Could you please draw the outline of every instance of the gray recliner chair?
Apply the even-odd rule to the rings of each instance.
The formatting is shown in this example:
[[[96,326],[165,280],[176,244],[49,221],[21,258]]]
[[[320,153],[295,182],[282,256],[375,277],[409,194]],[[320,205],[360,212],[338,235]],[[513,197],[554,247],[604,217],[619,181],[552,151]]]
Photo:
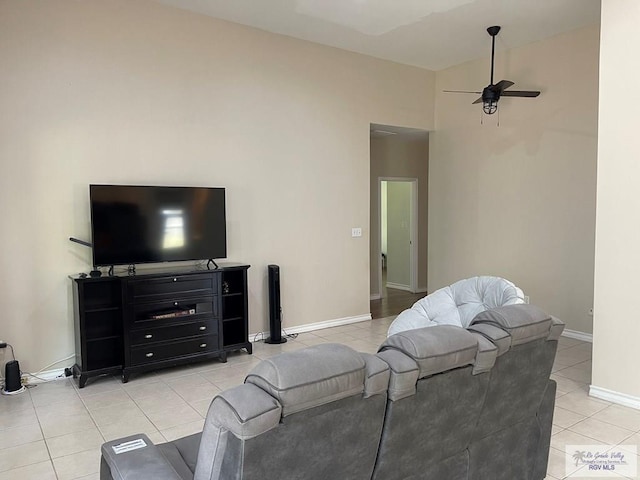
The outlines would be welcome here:
[[[144,435],[136,435],[106,443],[102,448],[101,479],[135,479],[256,480],[370,479],[375,462],[385,411],[389,373],[388,365],[374,355],[362,354],[340,344],[325,344],[283,354],[263,361],[248,375],[244,384],[221,393],[214,398],[208,412],[202,434],[198,434],[156,446]],[[126,447],[141,439],[147,446],[128,451]]]
[[[555,396],[555,382],[549,379],[559,337],[565,325],[531,305],[512,305],[482,312],[476,316],[467,330],[455,326],[443,325],[405,331],[391,336],[381,346],[379,356],[389,364],[391,369],[388,406],[373,478],[377,480],[543,480],[546,472]]]

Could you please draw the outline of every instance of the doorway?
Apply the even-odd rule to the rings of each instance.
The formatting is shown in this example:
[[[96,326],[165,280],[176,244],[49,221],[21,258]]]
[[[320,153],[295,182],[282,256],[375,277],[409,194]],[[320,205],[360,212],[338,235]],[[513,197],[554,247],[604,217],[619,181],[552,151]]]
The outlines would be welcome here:
[[[424,130],[378,124],[370,124],[370,305],[372,318],[381,318],[398,314],[424,296],[427,290],[428,186],[429,142],[429,132]],[[386,243],[383,250],[382,207],[388,207],[386,199],[382,204],[383,187],[388,198],[389,186],[393,197],[396,185],[409,190],[410,202],[404,202],[404,216],[398,220],[399,226],[407,236],[400,246],[404,248],[404,254],[394,255],[394,246],[389,244],[388,220],[394,221],[387,210],[385,217],[387,232],[384,239]],[[397,259],[406,257],[410,257],[406,263]],[[396,267],[406,273],[397,272]]]
[[[378,272],[380,298],[386,297],[389,288],[416,293],[418,289],[417,282],[417,246],[418,178],[379,177],[378,182],[378,193],[379,202],[378,206],[380,231],[380,246]]]

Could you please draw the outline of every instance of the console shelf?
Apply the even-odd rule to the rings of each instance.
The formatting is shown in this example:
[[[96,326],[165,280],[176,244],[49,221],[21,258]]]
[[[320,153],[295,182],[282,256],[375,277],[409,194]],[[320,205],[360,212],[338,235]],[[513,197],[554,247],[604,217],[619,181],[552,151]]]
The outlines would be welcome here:
[[[131,374],[218,357],[224,363],[228,352],[243,349],[252,354],[252,346],[248,339],[248,312],[247,271],[250,265],[234,264],[222,266],[214,270],[196,269],[92,278],[76,276],[72,277],[74,288],[76,346],[76,362],[73,368],[74,379],[79,377],[79,387],[83,389],[89,377],[106,374],[120,373],[123,382],[127,382]]]

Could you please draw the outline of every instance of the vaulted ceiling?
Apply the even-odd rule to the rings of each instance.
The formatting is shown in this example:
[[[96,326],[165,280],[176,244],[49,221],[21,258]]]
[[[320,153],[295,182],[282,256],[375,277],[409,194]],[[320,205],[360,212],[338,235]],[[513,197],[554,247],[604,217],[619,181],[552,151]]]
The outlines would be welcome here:
[[[164,4],[280,34],[401,63],[436,70],[487,56],[490,43],[486,28],[492,25],[503,26],[496,45],[496,49],[511,49],[600,21],[600,0],[154,0]]]

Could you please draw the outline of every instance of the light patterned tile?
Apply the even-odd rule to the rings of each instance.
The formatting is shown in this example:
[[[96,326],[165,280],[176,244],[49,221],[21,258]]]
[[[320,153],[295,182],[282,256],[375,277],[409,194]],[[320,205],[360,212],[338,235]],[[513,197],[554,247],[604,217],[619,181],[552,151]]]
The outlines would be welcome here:
[[[121,388],[108,391],[99,394],[82,396],[82,399],[86,408],[90,411],[110,406],[116,404],[131,402],[131,398],[125,390]]]
[[[561,336],[558,341],[558,351],[571,347],[578,345],[583,345],[585,342],[575,339],[563,336]]]
[[[585,416],[556,406],[554,412],[553,420],[553,424],[558,426],[562,428],[567,428],[576,423],[585,419],[587,417]]]
[[[69,480],[76,479],[80,477],[99,473],[100,461],[101,456],[100,447],[93,449],[58,458],[53,459],[53,463],[59,480]]]
[[[221,391],[219,388],[207,381],[203,381],[201,384],[189,387],[179,387],[181,386],[172,387],[186,402],[191,403],[197,401],[206,401],[210,403],[213,398]]]
[[[150,438],[158,433],[158,431],[154,424],[145,416],[142,415],[138,417],[131,417],[123,420],[112,422],[103,426],[99,426],[99,429],[106,442],[119,438],[140,433],[143,433],[149,436]]]
[[[216,386],[222,391],[232,388],[236,386],[241,385],[244,383],[244,376],[238,376],[240,377],[227,379],[227,380],[216,383]]]
[[[588,418],[571,426],[569,430],[576,432],[594,439],[601,443],[615,445],[630,437],[633,433],[632,431],[607,423],[592,418]]]
[[[45,438],[49,438],[63,435],[83,430],[89,429],[95,425],[93,420],[86,411],[70,416],[66,416],[52,417],[41,420],[40,424]]]
[[[330,343],[329,342],[326,338],[310,334],[304,334],[305,336],[300,338],[300,342],[308,346],[312,346],[326,343]]]
[[[126,402],[114,404],[106,407],[94,409],[89,412],[91,416],[99,427],[105,425],[132,417],[138,417],[143,415],[143,413],[139,406],[132,400]]]
[[[148,414],[157,411],[164,411],[173,407],[179,407],[186,404],[185,400],[170,388],[169,390],[159,395],[146,397],[136,400],[136,403],[141,410],[146,414]]]
[[[46,460],[46,461],[10,470],[0,473],[0,480],[57,480],[57,478],[51,460]]]
[[[42,431],[38,423],[31,424],[22,426],[14,427],[0,431],[0,450],[3,449],[38,441],[43,439]]]
[[[550,378],[557,382],[557,391],[564,393],[569,393],[576,390],[581,389],[586,392],[588,389],[587,383],[577,382],[565,377],[552,374]]]
[[[168,385],[162,381],[156,376],[153,381],[143,383],[129,382],[123,387],[127,394],[135,401],[148,397],[155,397],[160,396],[166,393],[173,393]]]
[[[33,410],[33,402],[30,395],[26,392],[16,395],[0,395],[0,415],[7,414],[14,414],[18,412],[29,411]]]
[[[182,405],[176,406],[172,406],[165,410],[155,410],[152,412],[145,412],[147,416],[156,427],[160,431],[183,424],[201,420],[202,416],[187,404],[185,403]]]
[[[0,412],[0,432],[5,429],[38,423],[38,419],[35,411],[32,407],[31,409],[25,410],[18,412]]]
[[[564,452],[567,445],[591,445],[594,443],[594,439],[572,431],[567,429],[556,434],[551,436],[551,446],[559,451]]]
[[[634,434],[628,437],[619,443],[624,450],[624,446],[635,446],[638,453],[640,453],[640,433],[634,433]],[[640,470],[640,462],[638,466]]]
[[[547,478],[552,477],[550,478],[564,479],[566,475],[570,474],[574,472],[578,469],[577,467],[568,469],[569,471],[566,470],[565,461],[565,455],[564,448],[562,451],[555,448],[550,448],[549,459],[547,470]]]
[[[80,397],[102,394],[116,390],[121,390],[123,385],[120,380],[112,376],[103,376],[89,380],[84,388],[78,388],[77,391]]]
[[[53,404],[73,401],[78,399],[78,394],[75,388],[69,384],[65,384],[66,386],[56,388],[45,383],[46,384],[39,384],[35,387],[29,390],[33,404],[36,407],[49,405]]]
[[[590,383],[591,379],[591,372],[577,366],[573,366],[556,371],[554,374],[560,376],[570,379],[579,383]]]
[[[172,441],[193,434],[202,432],[204,424],[204,419],[199,420],[175,426],[161,431],[162,435],[166,438],[167,441]]]
[[[617,405],[612,405],[602,410],[593,415],[593,418],[624,428],[635,431],[640,430],[640,411]]]
[[[47,461],[49,456],[44,440],[7,448],[0,450],[0,472],[6,471],[33,464]]]
[[[46,439],[47,444],[51,458],[56,458],[69,455],[88,450],[99,448],[104,443],[104,439],[100,433],[97,427],[68,434],[61,436]]]
[[[332,333],[327,331],[327,330],[322,330],[317,332],[316,335],[325,339],[331,343],[343,343],[347,341],[353,340],[357,340],[356,331],[354,334],[344,333]]]
[[[78,414],[82,414],[86,412],[86,408],[80,397],[76,397],[64,402],[36,406],[36,413],[40,421],[61,416],[70,416]]]
[[[192,402],[189,402],[190,406],[200,414],[203,418],[206,417],[210,404],[211,406],[212,399],[206,399],[204,400],[200,400]]]
[[[609,402],[593,398],[588,396],[587,392],[579,389],[573,392],[568,393],[557,399],[556,404],[557,406],[567,410],[587,416],[590,416],[599,411],[611,405]]]

